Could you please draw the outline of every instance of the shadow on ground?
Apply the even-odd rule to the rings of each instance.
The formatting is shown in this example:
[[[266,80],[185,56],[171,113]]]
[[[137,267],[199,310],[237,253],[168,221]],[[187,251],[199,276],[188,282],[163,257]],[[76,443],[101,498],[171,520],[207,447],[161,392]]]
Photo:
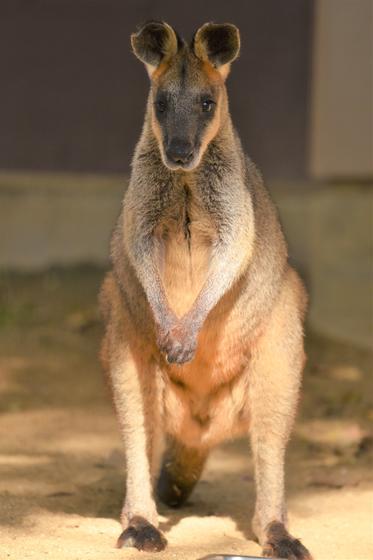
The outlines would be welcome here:
[[[75,556],[68,553],[83,549],[90,560],[118,554],[111,546],[119,530],[118,520],[124,491],[123,455],[108,391],[102,377],[97,357],[101,329],[97,311],[96,296],[104,271],[88,267],[24,276],[8,274],[0,277],[0,403],[1,425],[0,486],[2,507],[0,511],[1,543],[11,558],[19,559],[26,547],[30,558],[37,558],[50,549],[50,542],[60,543],[61,551],[55,550],[54,560]],[[306,369],[300,415],[289,450],[287,472],[290,519],[301,534],[310,532],[317,549],[318,543],[310,528],[317,518],[319,532],[330,535],[328,511],[337,519],[339,510],[345,514],[364,501],[373,481],[371,469],[373,441],[369,428],[373,419],[371,368],[373,359],[369,352],[310,334],[307,338],[308,364]],[[160,506],[161,524],[171,543],[169,558],[197,558],[196,550],[206,553],[224,549],[236,552],[258,553],[258,547],[244,539],[253,540],[250,525],[254,502],[254,484],[248,441],[226,443],[213,453],[202,479],[185,508],[176,511]],[[332,558],[346,558],[338,547],[339,535],[331,537]],[[132,558],[134,552],[123,551],[121,557]]]

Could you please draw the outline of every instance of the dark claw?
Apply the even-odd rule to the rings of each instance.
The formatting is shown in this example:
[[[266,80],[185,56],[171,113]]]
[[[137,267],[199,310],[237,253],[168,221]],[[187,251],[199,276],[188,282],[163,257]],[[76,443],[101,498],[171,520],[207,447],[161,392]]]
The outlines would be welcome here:
[[[190,330],[186,331],[183,330],[171,329],[171,331],[159,335],[158,340],[158,346],[161,352],[165,355],[167,362],[171,363],[182,364],[191,361],[195,354],[197,342],[195,333]]]
[[[295,539],[291,540],[285,540],[280,542],[275,545],[271,545],[267,546],[263,549],[263,556],[267,558],[279,558],[289,560],[312,560],[310,554],[306,548],[302,544],[299,540]]]
[[[122,532],[117,541],[117,548],[128,547],[134,547],[141,551],[154,552],[158,552],[164,550],[167,544],[167,540],[160,531],[142,517],[134,517],[131,521],[129,526]]]
[[[195,354],[195,344],[185,341],[183,345],[180,341],[171,340],[164,346],[164,351],[168,362],[171,363],[183,364],[192,360]]]
[[[186,363],[192,360],[194,356],[195,351],[193,350],[185,350],[180,347],[179,347],[166,354],[166,358],[168,363],[174,363],[181,364]]]
[[[299,540],[292,537],[287,531],[282,523],[274,522],[268,526],[268,541],[263,550],[263,556],[269,558],[279,558],[289,560],[312,560],[312,556]]]

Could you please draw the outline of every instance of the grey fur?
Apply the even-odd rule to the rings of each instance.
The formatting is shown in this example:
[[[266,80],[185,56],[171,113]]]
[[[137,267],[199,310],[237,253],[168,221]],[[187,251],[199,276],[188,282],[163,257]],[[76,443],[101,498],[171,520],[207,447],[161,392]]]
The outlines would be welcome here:
[[[288,263],[286,245],[275,208],[255,166],[245,155],[231,121],[224,82],[229,68],[217,68],[199,56],[198,33],[192,47],[184,46],[171,56],[163,53],[158,66],[150,70],[152,81],[143,130],[133,158],[131,178],[111,244],[112,272],[108,274],[101,292],[101,308],[107,325],[102,350],[102,362],[112,384],[114,400],[126,450],[127,472],[127,492],[122,514],[124,532],[119,540],[120,546],[130,543],[139,548],[159,550],[165,546],[165,540],[157,529],[157,516],[153,493],[153,482],[158,477],[164,441],[172,441],[161,477],[161,495],[178,501],[167,486],[179,489],[185,499],[195,484],[210,449],[224,439],[250,431],[257,485],[257,502],[253,527],[265,550],[288,551],[288,558],[310,559],[309,553],[285,530],[286,512],[284,501],[284,453],[295,415],[304,358],[302,325],[306,304],[305,289]],[[196,156],[191,167],[170,168],[164,153],[166,127],[161,127],[153,108],[158,89],[177,91],[181,59],[187,67],[185,91],[203,90],[210,81],[217,90],[215,112],[208,125],[202,128],[195,144]],[[197,102],[190,118],[204,119]],[[287,541],[277,544],[278,534]]]

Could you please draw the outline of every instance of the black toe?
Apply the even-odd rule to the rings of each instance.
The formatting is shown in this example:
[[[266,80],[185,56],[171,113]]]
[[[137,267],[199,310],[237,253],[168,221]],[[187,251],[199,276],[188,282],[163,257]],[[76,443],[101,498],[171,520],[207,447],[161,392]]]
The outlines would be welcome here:
[[[138,550],[150,552],[158,552],[164,550],[167,544],[167,540],[159,530],[143,518],[139,517],[134,517],[131,521],[129,526],[122,532],[118,539],[117,544],[117,548],[128,547],[133,547],[138,549]]]

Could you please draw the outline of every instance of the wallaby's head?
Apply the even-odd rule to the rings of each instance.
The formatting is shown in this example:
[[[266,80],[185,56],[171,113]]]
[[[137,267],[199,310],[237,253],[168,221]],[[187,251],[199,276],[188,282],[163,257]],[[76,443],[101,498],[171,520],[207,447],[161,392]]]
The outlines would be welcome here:
[[[239,31],[234,25],[207,23],[197,30],[189,47],[167,23],[151,21],[143,26],[139,31],[131,36],[131,42],[135,54],[146,66],[151,82],[151,126],[158,143],[164,164],[171,169],[180,169],[191,170],[197,167],[208,145],[216,135],[223,122],[227,107],[225,80],[229,72],[230,63],[238,56],[240,45]]]

